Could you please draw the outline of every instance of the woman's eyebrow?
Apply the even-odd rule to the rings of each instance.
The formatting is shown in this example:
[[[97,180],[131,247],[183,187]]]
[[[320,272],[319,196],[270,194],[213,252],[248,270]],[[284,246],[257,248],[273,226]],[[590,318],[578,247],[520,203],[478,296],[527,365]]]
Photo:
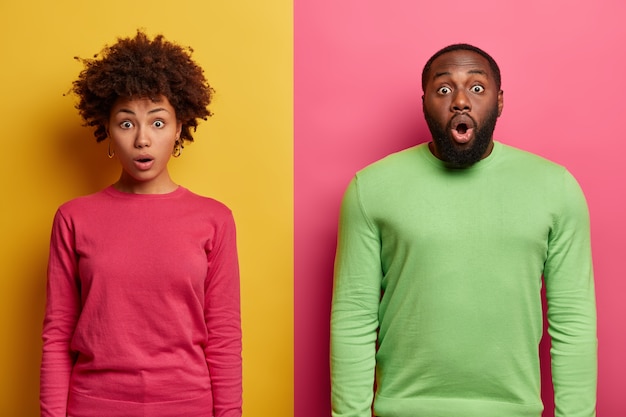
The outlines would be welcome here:
[[[156,108],[154,109],[153,109],[149,111],[148,110],[148,114],[156,113],[157,112],[164,111],[169,113],[169,111],[165,108]]]
[[[115,113],[126,113],[130,114],[135,115],[135,112],[129,109],[125,108],[121,108]],[[170,112],[165,108],[156,108],[148,111],[148,114],[151,114],[156,113],[161,111]]]

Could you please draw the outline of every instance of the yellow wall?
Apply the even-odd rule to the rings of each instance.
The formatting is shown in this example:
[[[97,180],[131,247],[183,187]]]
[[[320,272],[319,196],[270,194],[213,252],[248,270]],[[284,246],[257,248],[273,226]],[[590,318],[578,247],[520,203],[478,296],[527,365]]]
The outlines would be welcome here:
[[[149,34],[162,33],[169,39],[194,48],[194,57],[205,69],[207,78],[217,91],[212,110],[216,115],[199,126],[194,143],[186,147],[183,156],[170,164],[173,179],[196,192],[217,198],[231,207],[237,220],[242,277],[242,305],[244,340],[244,415],[249,416],[293,416],[293,294],[292,89],[292,6],[290,0],[188,1],[163,1],[135,2],[114,0],[95,2],[78,0],[36,1],[1,1],[0,6],[0,118],[2,196],[0,202],[0,416],[38,416],[38,372],[41,344],[40,334],[45,300],[45,275],[51,219],[57,206],[68,199],[98,190],[114,181],[119,173],[115,161],[106,158],[106,144],[96,144],[89,129],[83,128],[74,108],[74,97],[63,97],[81,68],[73,56],[89,57],[119,36],[132,36],[137,28],[144,28]]]

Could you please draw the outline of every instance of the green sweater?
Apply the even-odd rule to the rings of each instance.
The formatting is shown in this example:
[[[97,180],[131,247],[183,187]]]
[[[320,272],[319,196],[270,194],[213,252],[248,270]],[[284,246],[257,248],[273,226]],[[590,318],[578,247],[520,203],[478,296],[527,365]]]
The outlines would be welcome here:
[[[548,305],[549,332],[552,338],[552,369],[557,417],[595,417],[597,350],[595,303],[587,205],[576,180],[562,167],[541,158],[496,142],[491,155],[467,169],[449,169],[431,154],[426,143],[391,155],[360,171],[348,187],[341,208],[331,323],[331,364],[333,417],[370,417],[372,404],[377,417],[540,417],[542,410],[538,348],[542,333],[542,306],[540,294],[544,275]]]

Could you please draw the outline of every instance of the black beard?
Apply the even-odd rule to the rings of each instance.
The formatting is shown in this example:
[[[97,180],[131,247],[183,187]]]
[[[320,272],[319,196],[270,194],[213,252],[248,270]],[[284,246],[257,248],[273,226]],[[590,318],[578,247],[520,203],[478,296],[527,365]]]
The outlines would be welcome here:
[[[444,129],[424,108],[424,116],[432,136],[435,146],[443,161],[451,168],[467,168],[482,159],[492,140],[493,134],[498,116],[498,108],[496,104],[490,113],[486,117],[481,126],[476,126],[475,128],[473,144],[468,149],[458,149],[450,132],[451,128],[450,122]]]

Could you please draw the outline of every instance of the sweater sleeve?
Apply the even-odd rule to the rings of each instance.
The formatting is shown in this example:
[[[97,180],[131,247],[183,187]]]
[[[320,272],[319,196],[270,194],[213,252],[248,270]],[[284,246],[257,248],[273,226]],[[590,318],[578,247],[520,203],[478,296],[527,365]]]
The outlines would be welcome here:
[[[555,395],[556,417],[595,417],[597,373],[597,351],[596,318],[594,287],[590,242],[590,231],[588,210],[583,193],[573,177],[565,170],[563,187],[560,191],[562,196],[561,212],[557,217],[549,238],[548,255],[544,270],[548,308],[549,333],[552,340],[551,354],[552,362],[552,375]]]
[[[70,349],[70,344],[76,325],[80,310],[80,299],[77,272],[77,264],[74,241],[74,234],[70,224],[58,210],[54,219],[51,237],[47,285],[47,300],[42,334],[43,342],[43,348],[40,375],[40,404],[42,417],[66,417],[66,412],[70,377],[73,365],[73,359]]]
[[[375,374],[377,329],[379,325],[378,318],[382,278],[379,235],[367,217],[360,200],[358,179],[356,177],[348,187],[343,199],[340,216],[331,317],[331,391],[332,413],[333,417],[370,417],[372,412],[373,392]]]
[[[208,273],[205,285],[205,318],[208,331],[208,340],[205,350],[205,354],[211,378],[214,408],[214,417],[240,417],[242,413],[242,376],[240,304],[240,287],[235,224],[230,212],[223,224],[219,225],[211,248],[208,254]]]

